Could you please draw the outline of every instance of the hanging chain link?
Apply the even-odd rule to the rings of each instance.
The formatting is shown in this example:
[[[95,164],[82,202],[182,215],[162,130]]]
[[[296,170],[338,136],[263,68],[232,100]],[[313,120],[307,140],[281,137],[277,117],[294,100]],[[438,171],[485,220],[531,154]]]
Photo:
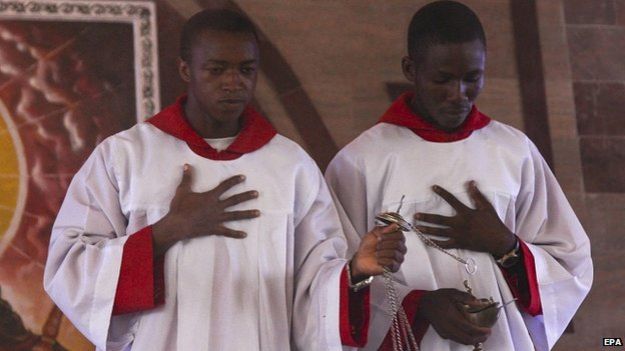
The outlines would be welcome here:
[[[391,336],[393,347],[393,351],[407,351],[411,350],[418,351],[419,348],[410,323],[403,307],[399,302],[398,294],[395,288],[391,272],[385,266],[383,275],[385,284],[387,301],[389,305],[390,309],[387,311],[392,318],[391,329]],[[406,348],[404,348],[404,341],[405,339]]]
[[[391,326],[391,335],[393,351],[408,351],[412,350],[419,351],[419,347],[404,309],[400,303],[391,272],[385,266],[383,275],[387,300],[389,307],[388,313],[392,319]],[[424,234],[414,225],[406,221],[399,213],[403,204],[404,196],[402,196],[398,209],[395,213],[389,212],[378,215],[376,219],[385,224],[397,223],[403,231],[413,230],[425,245],[436,249],[463,264],[467,273],[471,275],[475,274],[477,270],[477,266],[473,258],[469,258],[465,259],[448,251],[429,238]],[[406,347],[404,349],[404,342]]]

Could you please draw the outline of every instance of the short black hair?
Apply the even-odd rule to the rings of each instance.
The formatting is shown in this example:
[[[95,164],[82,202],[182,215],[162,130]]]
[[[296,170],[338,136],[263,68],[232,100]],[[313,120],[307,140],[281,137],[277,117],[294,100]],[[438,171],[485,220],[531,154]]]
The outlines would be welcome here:
[[[206,30],[212,30],[239,33],[248,33],[253,35],[257,42],[259,37],[253,22],[244,14],[240,12],[228,9],[206,9],[195,14],[187,20],[182,29],[180,43],[180,58],[184,61],[189,62],[191,49],[198,34]]]
[[[480,21],[475,12],[465,5],[459,2],[446,0],[433,2],[426,5],[417,11],[413,16],[409,26],[407,39],[408,53],[413,60],[419,59],[426,50],[433,44],[464,43],[476,40],[480,40],[486,50],[486,40],[484,30]]]

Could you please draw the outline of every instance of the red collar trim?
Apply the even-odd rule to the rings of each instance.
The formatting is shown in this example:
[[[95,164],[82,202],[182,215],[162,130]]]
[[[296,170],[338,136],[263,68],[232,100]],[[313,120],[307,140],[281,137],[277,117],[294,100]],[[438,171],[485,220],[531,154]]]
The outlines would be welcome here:
[[[488,125],[491,119],[487,116],[478,111],[474,104],[466,119],[461,126],[452,132],[443,131],[429,122],[411,110],[409,103],[415,93],[411,92],[406,92],[396,99],[382,117],[379,122],[392,124],[405,127],[409,129],[422,138],[431,142],[451,142],[461,140],[469,137],[474,130],[478,130]]]
[[[232,144],[226,149],[219,152],[213,148],[191,127],[184,114],[184,104],[187,98],[184,94],[174,103],[146,121],[162,131],[186,142],[193,152],[203,157],[214,160],[232,160],[237,158],[246,153],[252,152],[260,148],[269,142],[277,133],[271,124],[258,112],[248,105],[245,109],[242,115],[243,121],[243,126],[239,134]]]

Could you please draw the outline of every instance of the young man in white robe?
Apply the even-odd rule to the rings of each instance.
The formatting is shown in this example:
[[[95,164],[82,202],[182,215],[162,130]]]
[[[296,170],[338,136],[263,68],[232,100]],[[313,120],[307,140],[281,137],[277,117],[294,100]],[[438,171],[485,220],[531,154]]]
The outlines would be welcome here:
[[[397,210],[404,195],[401,214],[441,248],[426,245],[415,233],[407,233],[408,254],[399,272],[395,274],[402,303],[422,350],[472,350],[474,345],[482,343],[484,350],[548,350],[554,346],[590,289],[593,275],[589,241],[551,171],[531,141],[520,131],[491,119],[480,112],[474,103],[483,85],[486,55],[486,42],[482,25],[473,11],[458,2],[440,1],[425,6],[414,15],[408,31],[408,55],[402,59],[403,72],[415,88],[397,99],[374,127],[370,128],[339,152],[327,169],[326,179],[345,215],[344,224],[362,234],[373,227],[377,213]],[[391,350],[393,342],[387,332],[391,323],[383,285],[374,282],[372,289],[372,318],[366,350]],[[472,324],[466,316],[462,305],[478,304],[477,298],[491,298],[498,302],[518,301],[503,308],[496,323],[490,328]],[[466,279],[471,290],[471,295],[464,284]],[[468,270],[460,260],[470,263]]]
[[[70,320],[100,350],[200,351],[217,350],[341,350],[342,344],[356,346],[366,343],[369,305],[368,277],[381,274],[385,267],[396,272],[406,250],[402,233],[392,226],[375,228],[364,235],[365,239],[349,263],[345,258],[347,246],[338,216],[323,177],[313,160],[295,143],[282,136],[251,106],[259,62],[257,35],[251,21],[239,13],[226,10],[206,10],[191,17],[182,30],[180,74],[189,87],[187,94],[146,122],[108,138],[100,144],[73,179],[53,228],[44,280],[45,289]]]

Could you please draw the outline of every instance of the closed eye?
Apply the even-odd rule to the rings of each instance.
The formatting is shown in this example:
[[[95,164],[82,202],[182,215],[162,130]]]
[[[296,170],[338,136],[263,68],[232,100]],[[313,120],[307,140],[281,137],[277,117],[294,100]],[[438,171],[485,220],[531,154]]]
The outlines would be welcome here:
[[[240,69],[243,74],[249,75],[255,72],[256,70],[256,68],[254,67],[244,67]]]
[[[209,67],[205,69],[210,73],[214,75],[218,75],[224,72],[224,68],[220,67]]]

